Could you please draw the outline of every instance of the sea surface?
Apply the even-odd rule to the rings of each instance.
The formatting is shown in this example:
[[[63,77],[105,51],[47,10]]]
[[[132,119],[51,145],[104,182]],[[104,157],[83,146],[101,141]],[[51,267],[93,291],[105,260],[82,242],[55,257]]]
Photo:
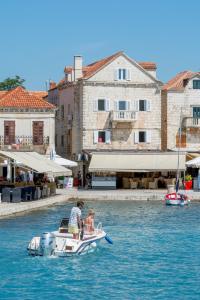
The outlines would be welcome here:
[[[200,299],[200,204],[194,202],[188,207],[167,207],[159,202],[103,201],[94,203],[88,201],[84,210],[85,215],[88,208],[94,208],[96,213],[96,223],[102,222],[105,230],[115,243],[111,246],[104,239],[99,248],[93,253],[71,258],[60,258],[32,257],[28,256],[26,251],[27,245],[33,236],[39,235],[43,232],[57,229],[61,218],[69,215],[72,203],[62,205],[21,216],[0,221],[0,299],[31,300],[71,299],[75,300],[120,299],[166,299]]]

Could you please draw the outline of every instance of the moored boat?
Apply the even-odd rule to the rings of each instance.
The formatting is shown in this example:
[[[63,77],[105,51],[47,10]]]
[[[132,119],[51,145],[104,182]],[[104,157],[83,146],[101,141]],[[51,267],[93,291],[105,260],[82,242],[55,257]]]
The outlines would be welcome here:
[[[186,194],[179,193],[173,192],[175,193],[170,193],[166,194],[164,200],[166,205],[182,206],[187,205],[190,203],[190,199],[189,198]]]

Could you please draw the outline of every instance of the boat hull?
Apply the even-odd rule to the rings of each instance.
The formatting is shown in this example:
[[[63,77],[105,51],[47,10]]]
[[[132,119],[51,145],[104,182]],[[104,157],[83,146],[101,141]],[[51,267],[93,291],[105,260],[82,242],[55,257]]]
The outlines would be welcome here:
[[[171,194],[167,194],[164,199],[166,205],[177,206],[181,206],[188,205],[190,203],[190,199],[185,194],[177,193],[169,193]]]
[[[71,234],[60,233],[57,231],[51,233],[51,240],[47,241],[43,242],[41,237],[34,237],[29,244],[27,249],[29,255],[36,256],[48,256],[63,257],[67,257],[76,255],[80,255],[92,252],[94,252],[101,240],[106,237],[106,233],[102,230],[97,230],[93,235],[89,235],[85,236],[82,240],[73,239]],[[52,249],[52,236],[54,236],[53,244],[55,245]],[[45,245],[46,249],[43,249],[43,245]]]

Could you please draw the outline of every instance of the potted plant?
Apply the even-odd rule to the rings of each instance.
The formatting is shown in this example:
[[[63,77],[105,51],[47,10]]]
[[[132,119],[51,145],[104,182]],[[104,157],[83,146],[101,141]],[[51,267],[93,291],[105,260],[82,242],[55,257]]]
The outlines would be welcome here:
[[[188,175],[185,176],[184,186],[186,190],[188,190],[192,189],[192,176],[188,174]]]

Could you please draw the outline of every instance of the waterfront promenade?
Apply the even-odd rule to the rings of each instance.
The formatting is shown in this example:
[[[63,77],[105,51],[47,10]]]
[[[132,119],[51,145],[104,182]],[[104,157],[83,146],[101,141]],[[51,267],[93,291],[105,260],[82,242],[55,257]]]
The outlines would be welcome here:
[[[46,198],[40,200],[27,202],[15,203],[0,203],[0,218],[4,218],[14,216],[21,214],[30,212],[34,210],[38,210],[43,209],[47,207],[71,201],[76,201],[77,199],[93,201],[107,201],[111,200],[116,201],[122,200],[131,201],[162,201],[163,198],[167,190],[104,190],[88,190],[82,189],[78,190],[74,188],[70,189],[57,189],[57,195],[52,197]],[[192,201],[200,201],[200,192],[188,191],[187,194],[191,197]]]

